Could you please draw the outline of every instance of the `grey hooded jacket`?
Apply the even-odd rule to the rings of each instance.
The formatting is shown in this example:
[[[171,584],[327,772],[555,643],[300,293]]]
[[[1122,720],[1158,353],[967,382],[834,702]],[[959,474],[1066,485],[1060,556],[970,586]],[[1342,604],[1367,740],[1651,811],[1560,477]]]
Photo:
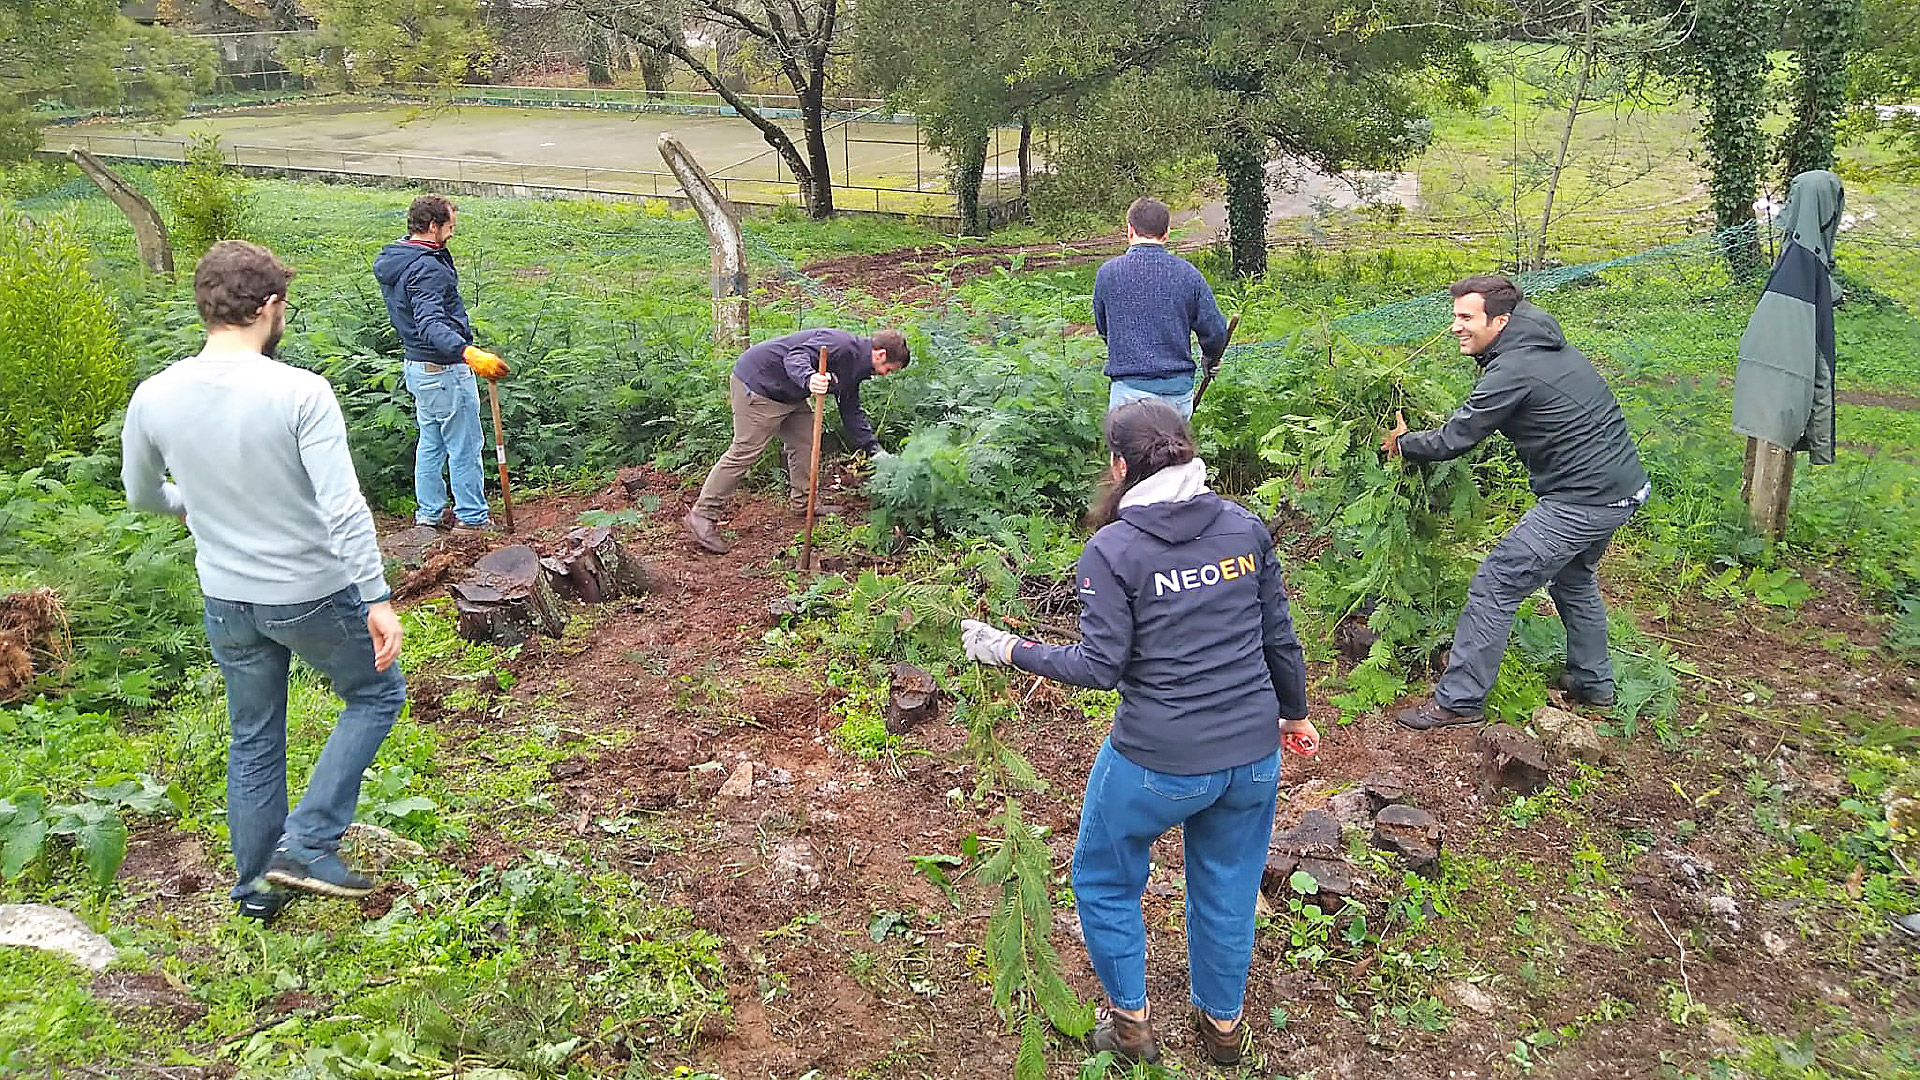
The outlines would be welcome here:
[[[1828,171],[1811,171],[1795,176],[1780,224],[1786,241],[1740,344],[1733,399],[1733,429],[1789,450],[1808,450],[1812,464],[1831,464],[1835,447],[1835,365],[1833,243],[1844,208],[1844,190],[1840,179]]]
[[[1485,368],[1471,395],[1441,428],[1402,435],[1397,446],[1408,460],[1445,460],[1461,456],[1497,429],[1509,438],[1528,470],[1534,494],[1583,505],[1608,505],[1635,498],[1648,481],[1621,410],[1609,387],[1588,359],[1569,344],[1553,315],[1523,299],[1489,351],[1474,358]]]

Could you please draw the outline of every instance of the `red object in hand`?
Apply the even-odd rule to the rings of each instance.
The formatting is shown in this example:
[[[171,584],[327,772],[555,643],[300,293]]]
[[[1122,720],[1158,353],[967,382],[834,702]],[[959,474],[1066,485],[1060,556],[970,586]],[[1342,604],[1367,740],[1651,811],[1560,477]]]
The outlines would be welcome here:
[[[1287,752],[1304,755],[1312,755],[1318,750],[1318,739],[1307,732],[1295,731],[1288,731],[1283,734],[1283,746]]]

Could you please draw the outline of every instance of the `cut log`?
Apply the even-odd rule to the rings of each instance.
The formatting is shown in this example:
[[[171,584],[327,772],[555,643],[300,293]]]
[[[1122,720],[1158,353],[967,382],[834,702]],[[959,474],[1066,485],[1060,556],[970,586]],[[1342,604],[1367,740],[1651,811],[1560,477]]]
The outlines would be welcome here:
[[[588,604],[598,603],[617,597],[646,591],[647,583],[643,564],[626,551],[610,527],[575,528],[567,535],[564,548],[558,553],[541,560],[541,564],[552,577],[555,588],[564,595]]]
[[[1538,741],[1512,725],[1502,723],[1488,726],[1475,737],[1475,745],[1480,753],[1480,779],[1483,792],[1490,792],[1495,788],[1506,788],[1527,796],[1539,791],[1549,780],[1550,770],[1545,752]]]
[[[492,551],[476,564],[471,575],[451,590],[457,605],[457,632],[466,640],[511,646],[521,644],[538,633],[559,637],[567,622],[558,597],[544,572],[539,556],[526,545],[513,545]]]
[[[890,695],[885,714],[885,729],[892,734],[902,734],[921,723],[935,718],[938,714],[939,694],[936,682],[929,673],[913,664],[902,662],[891,667]]]

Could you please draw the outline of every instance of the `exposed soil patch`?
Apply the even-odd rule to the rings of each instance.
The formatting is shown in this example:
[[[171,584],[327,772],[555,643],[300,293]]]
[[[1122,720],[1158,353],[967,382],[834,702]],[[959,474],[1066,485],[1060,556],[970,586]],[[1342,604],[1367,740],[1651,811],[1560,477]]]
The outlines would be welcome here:
[[[1837,401],[1841,404],[1861,406],[1878,406],[1904,411],[1920,411],[1920,395],[1839,390],[1835,392]]]
[[[827,260],[806,265],[803,272],[827,287],[840,290],[857,290],[890,302],[939,305],[960,284],[1018,264],[1029,270],[1047,270],[1104,261],[1123,251],[1126,242],[1113,236],[1083,240],[1035,244],[1005,245],[985,244],[929,245]]]
[[[520,510],[523,537],[560,533],[588,509],[625,512],[625,542],[646,560],[653,591],[596,608],[592,633],[527,649],[516,664],[515,701],[558,700],[581,749],[549,767],[545,791],[556,809],[536,822],[533,842],[582,844],[723,939],[733,1013],[675,1059],[726,1076],[1007,1075],[1016,1043],[992,1012],[978,951],[995,897],[971,879],[960,882],[957,907],[912,865],[911,856],[958,852],[969,834],[988,834],[993,805],[973,805],[974,770],[952,709],[907,733],[899,753],[861,761],[833,737],[845,691],[826,685],[821,670],[766,646],[770,603],[786,598],[800,519],[781,498],[746,497],[723,526],[736,548],[726,557],[697,551],[678,524],[694,493],[682,478],[638,468],[599,492],[534,500]],[[1747,760],[1786,770],[1807,793],[1838,792],[1845,781],[1830,758],[1796,748],[1856,712],[1920,723],[1914,676],[1877,652],[1883,619],[1840,578],[1812,566],[1802,571],[1818,592],[1797,614],[1675,600],[1644,624],[1702,674],[1686,680],[1683,719],[1704,725],[1687,753],[1609,740],[1615,759],[1572,812],[1517,813],[1508,794],[1482,792],[1472,730],[1411,733],[1376,715],[1346,726],[1322,699],[1314,708],[1322,751],[1284,762],[1280,829],[1326,807],[1363,776],[1393,772],[1444,831],[1444,851],[1478,868],[1424,938],[1457,949],[1446,970],[1422,974],[1450,1010],[1438,1032],[1392,1018],[1405,1001],[1368,958],[1299,965],[1282,927],[1259,936],[1244,1010],[1266,1073],[1421,1079],[1510,1075],[1513,1039],[1567,1023],[1586,1031],[1534,1075],[1654,1076],[1665,1056],[1698,1065],[1713,1046],[1698,1030],[1667,1021],[1684,943],[1690,994],[1716,1013],[1780,1032],[1808,1027],[1806,1006],[1859,979],[1899,985],[1898,946],[1871,941],[1849,967],[1805,946],[1794,911],[1764,899],[1746,876],[1755,824],[1737,796]],[[1050,828],[1056,871],[1067,873],[1087,769],[1106,732],[1072,691],[1022,678],[1011,683],[1018,710],[999,733],[1031,762],[1047,790],[1022,797],[1027,819]],[[1150,942],[1148,980],[1168,1052],[1190,1066],[1200,1059],[1179,1022],[1187,995],[1180,843],[1172,836],[1158,844],[1144,905]],[[439,855],[473,868],[511,865],[523,851],[477,820],[467,841]],[[1052,941],[1077,992],[1098,993],[1070,906],[1059,908]],[[1020,591],[1055,631],[1075,625],[1070,581],[1031,577]],[[1354,891],[1376,928],[1398,918],[1385,903],[1407,888],[1399,873],[1364,869]],[[446,733],[448,753],[487,760],[487,723],[427,713]],[[751,765],[751,784],[725,795],[721,786]],[[1068,1076],[1075,1051],[1056,1050],[1054,1073]],[[1578,877],[1593,851],[1607,858],[1589,881]],[[362,908],[371,918],[393,903],[384,892]],[[887,912],[901,929],[871,934]],[[1288,1011],[1283,1030],[1267,1021],[1276,1006]],[[1621,1015],[1591,1019],[1611,999]]]

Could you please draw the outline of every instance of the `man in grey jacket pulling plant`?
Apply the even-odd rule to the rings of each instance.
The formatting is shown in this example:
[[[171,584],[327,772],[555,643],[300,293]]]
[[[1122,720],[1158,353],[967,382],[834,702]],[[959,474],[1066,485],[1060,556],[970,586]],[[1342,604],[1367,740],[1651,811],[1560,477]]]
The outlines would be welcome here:
[[[1601,375],[1581,352],[1569,345],[1553,316],[1527,301],[1513,281],[1485,273],[1453,283],[1453,334],[1484,371],[1466,402],[1440,429],[1411,433],[1400,415],[1380,449],[1413,461],[1447,460],[1465,454],[1497,429],[1508,436],[1528,470],[1537,501],[1486,558],[1474,576],[1453,637],[1449,662],[1430,700],[1395,714],[1397,723],[1418,730],[1482,721],[1484,700],[1496,680],[1516,610],[1528,595],[1545,585],[1568,632],[1568,663],[1557,685],[1579,703],[1609,709],[1615,700],[1605,610],[1595,572],[1612,536],[1648,498],[1651,490],[1621,410]]]

